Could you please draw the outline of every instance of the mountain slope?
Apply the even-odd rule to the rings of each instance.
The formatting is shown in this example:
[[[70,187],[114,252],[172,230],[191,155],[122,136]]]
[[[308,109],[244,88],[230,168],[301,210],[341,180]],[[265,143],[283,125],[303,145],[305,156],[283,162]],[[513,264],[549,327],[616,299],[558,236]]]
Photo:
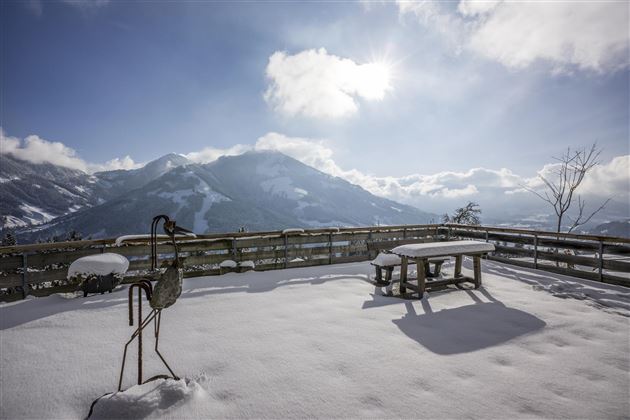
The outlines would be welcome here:
[[[1,217],[0,228],[17,228],[44,223],[58,216],[77,211],[82,208],[89,207],[105,200],[108,195],[108,191],[99,185],[98,179],[83,172],[47,163],[37,164],[17,159],[7,154],[1,154],[0,159],[0,213]]]
[[[181,155],[170,153],[150,162],[141,168],[130,170],[119,170],[100,172],[93,174],[108,188],[114,188],[118,190],[120,194],[143,186],[177,167],[191,163],[188,159]]]
[[[133,170],[120,170],[101,172],[89,175],[79,170],[75,170],[47,163],[37,164],[17,159],[8,154],[1,154],[0,161],[0,229],[25,228],[47,222],[55,218],[106,202],[133,189],[141,187],[178,166],[190,163],[185,157],[175,154],[169,154],[149,163],[141,168]]]
[[[101,205],[61,217],[23,236],[29,240],[42,239],[74,230],[95,238],[148,232],[152,217],[158,214],[167,214],[181,225],[199,233],[234,231],[242,227],[252,231],[293,227],[342,226],[384,224],[425,223],[436,217],[418,209],[375,196],[361,188],[346,181],[323,173],[283,154],[275,152],[249,152],[242,155],[225,157],[206,165],[190,164],[177,167],[143,186],[125,193]]]

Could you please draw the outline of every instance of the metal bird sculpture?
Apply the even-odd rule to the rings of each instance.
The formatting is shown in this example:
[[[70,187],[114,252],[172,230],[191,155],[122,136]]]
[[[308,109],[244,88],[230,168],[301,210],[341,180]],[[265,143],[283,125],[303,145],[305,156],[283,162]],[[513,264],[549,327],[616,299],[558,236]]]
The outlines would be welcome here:
[[[158,349],[159,338],[162,310],[174,304],[182,292],[183,268],[179,255],[178,245],[175,238],[177,234],[191,236],[195,236],[191,231],[177,226],[175,221],[164,215],[159,215],[153,218],[150,237],[151,251],[151,274],[150,278],[140,280],[129,287],[129,325],[133,325],[133,291],[138,288],[138,326],[125,346],[124,350],[118,389],[121,392],[126,356],[128,347],[134,339],[138,338],[138,385],[142,384],[142,332],[150,323],[154,322],[155,349],[154,349],[174,379],[179,379],[170,367]],[[157,229],[161,221],[163,221],[163,230],[169,238],[174,250],[174,258],[162,273],[158,266],[158,256]],[[152,310],[146,317],[142,319],[142,294],[143,290]],[[156,379],[169,377],[165,375],[158,375],[151,378],[146,382]],[[154,289],[151,280],[158,280]]]

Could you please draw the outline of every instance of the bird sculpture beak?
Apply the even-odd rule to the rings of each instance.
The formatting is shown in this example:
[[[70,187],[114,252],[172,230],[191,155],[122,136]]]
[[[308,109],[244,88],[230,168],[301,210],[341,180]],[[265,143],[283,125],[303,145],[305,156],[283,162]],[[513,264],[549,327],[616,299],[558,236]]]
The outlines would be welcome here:
[[[191,231],[187,229],[183,228],[179,226],[175,226],[174,229],[174,233],[192,237],[196,237],[196,235]]]

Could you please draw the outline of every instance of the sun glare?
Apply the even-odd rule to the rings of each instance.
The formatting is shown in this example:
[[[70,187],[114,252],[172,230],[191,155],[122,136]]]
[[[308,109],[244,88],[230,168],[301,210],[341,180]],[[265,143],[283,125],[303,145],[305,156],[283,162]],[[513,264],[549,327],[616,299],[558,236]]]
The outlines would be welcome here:
[[[362,86],[363,96],[369,99],[382,100],[387,92],[392,89],[391,82],[391,66],[384,62],[373,62],[362,65],[360,74],[358,76],[360,79],[360,86]]]

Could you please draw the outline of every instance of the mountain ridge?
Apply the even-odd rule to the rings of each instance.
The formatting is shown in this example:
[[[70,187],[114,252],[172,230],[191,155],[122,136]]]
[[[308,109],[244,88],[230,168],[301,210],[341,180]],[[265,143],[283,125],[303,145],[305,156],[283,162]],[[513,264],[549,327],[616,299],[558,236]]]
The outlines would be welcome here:
[[[206,164],[193,163],[181,155],[168,154],[136,170],[102,172],[91,175],[84,174],[93,185],[91,199],[80,210],[59,215],[36,226],[23,226],[15,232],[21,240],[36,241],[76,231],[93,238],[148,232],[150,221],[155,214],[168,214],[182,225],[200,233],[230,231],[242,228],[253,230],[281,229],[291,227],[349,226],[383,224],[422,223],[437,219],[436,215],[390,200],[375,196],[362,188],[347,181],[324,173],[281,153],[273,151],[252,151],[236,156],[225,156]],[[73,173],[74,179],[82,179],[80,173]]]

